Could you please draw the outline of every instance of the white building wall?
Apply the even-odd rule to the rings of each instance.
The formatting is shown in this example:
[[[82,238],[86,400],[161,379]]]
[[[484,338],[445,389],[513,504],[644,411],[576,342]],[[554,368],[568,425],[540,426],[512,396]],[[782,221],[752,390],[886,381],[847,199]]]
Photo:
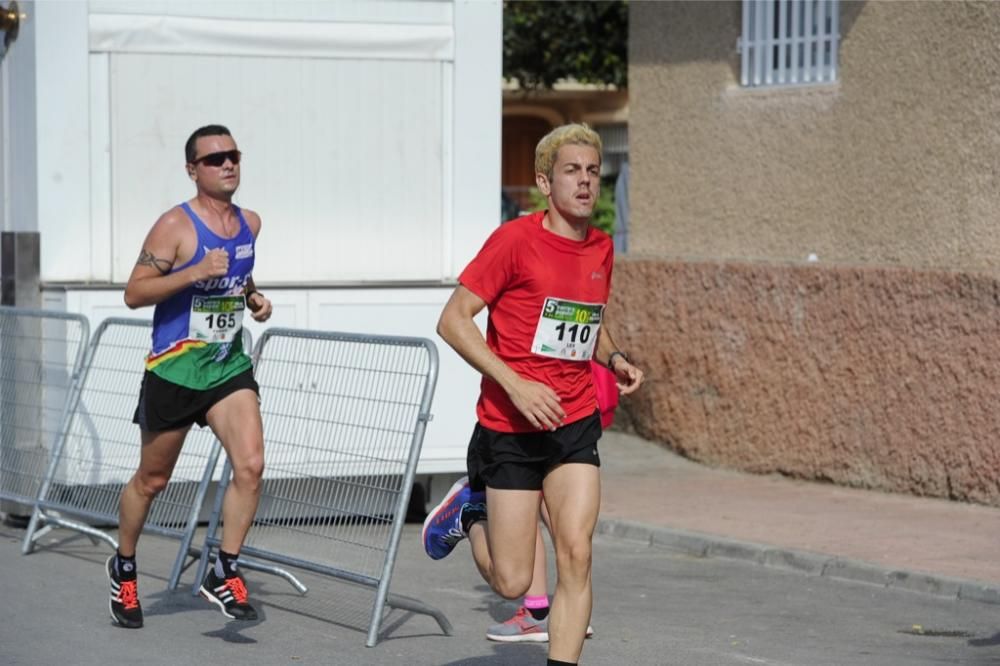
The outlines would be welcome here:
[[[443,62],[127,54],[111,54],[112,197],[113,281],[126,281],[150,224],[168,207],[191,197],[193,188],[184,171],[183,144],[192,128],[212,123],[226,124],[243,152],[242,183],[236,202],[258,212],[263,220],[260,261],[254,277],[260,283],[302,283],[395,280],[442,280],[442,231],[446,227],[443,180]],[[225,76],[207,77],[205,71],[225,71]]]
[[[498,3],[475,0],[460,0],[456,5],[455,34],[454,102],[451,126],[453,134],[454,156],[450,163],[453,169],[452,178],[445,180],[454,184],[453,202],[454,206],[450,253],[444,255],[449,262],[445,275],[454,279],[479,250],[499,218],[501,170],[501,132],[502,100],[498,85],[493,85],[494,79],[502,79],[502,9]]]
[[[87,52],[88,35],[86,3],[43,0],[34,4],[34,15],[27,20],[35,24],[37,148],[37,175],[38,197],[37,228],[41,235],[41,268],[43,280],[87,280],[91,277],[90,243],[107,240],[94,238],[90,217],[90,154],[88,101],[89,79]]]

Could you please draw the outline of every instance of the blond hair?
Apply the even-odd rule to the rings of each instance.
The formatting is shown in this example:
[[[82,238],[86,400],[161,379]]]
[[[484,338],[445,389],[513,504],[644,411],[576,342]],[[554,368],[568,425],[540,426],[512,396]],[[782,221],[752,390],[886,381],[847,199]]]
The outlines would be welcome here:
[[[560,126],[552,130],[542,138],[536,146],[535,155],[535,173],[545,175],[550,181],[553,176],[553,170],[559,149],[563,146],[569,144],[589,146],[597,150],[599,160],[602,152],[602,143],[599,135],[585,123],[578,124],[574,123]]]

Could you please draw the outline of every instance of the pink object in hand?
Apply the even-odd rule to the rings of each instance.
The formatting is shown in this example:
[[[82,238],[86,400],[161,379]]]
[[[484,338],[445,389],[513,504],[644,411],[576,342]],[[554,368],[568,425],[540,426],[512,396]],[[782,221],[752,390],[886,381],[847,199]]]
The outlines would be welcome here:
[[[601,413],[602,428],[606,429],[611,426],[614,420],[614,412],[619,403],[619,394],[614,373],[606,367],[592,360],[591,369],[596,390],[598,406]]]

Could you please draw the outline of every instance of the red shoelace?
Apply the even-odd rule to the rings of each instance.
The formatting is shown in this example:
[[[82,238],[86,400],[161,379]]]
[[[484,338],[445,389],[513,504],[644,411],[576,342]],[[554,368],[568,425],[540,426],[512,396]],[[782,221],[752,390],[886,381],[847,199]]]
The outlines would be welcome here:
[[[234,576],[234,577],[226,579],[225,585],[231,592],[237,603],[244,604],[247,602],[248,592],[242,579],[238,576]]]
[[[133,580],[134,581],[122,581],[120,587],[119,598],[126,610],[131,610],[139,607],[139,604],[137,594],[137,582]]]

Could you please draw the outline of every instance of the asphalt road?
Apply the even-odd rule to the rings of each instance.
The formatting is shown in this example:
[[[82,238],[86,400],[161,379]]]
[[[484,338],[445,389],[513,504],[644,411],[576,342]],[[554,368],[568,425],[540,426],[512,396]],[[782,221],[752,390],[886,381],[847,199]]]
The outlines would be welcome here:
[[[284,580],[249,571],[249,589],[262,614],[261,622],[243,624],[229,622],[213,607],[184,589],[167,593],[164,587],[177,542],[147,535],[140,545],[140,594],[146,614],[146,628],[130,631],[111,625],[107,610],[108,590],[102,567],[109,550],[69,531],[58,530],[47,536],[38,552],[20,556],[20,531],[0,526],[0,665],[133,664],[402,664],[484,666],[546,663],[543,644],[499,645],[484,640],[486,626],[509,615],[514,606],[495,597],[478,577],[464,543],[447,559],[434,563],[421,552],[418,526],[407,526],[392,586],[393,593],[416,597],[444,611],[454,626],[454,636],[444,636],[432,618],[392,609],[387,615],[380,643],[373,649],[364,646],[372,591],[306,573],[302,577],[310,592],[301,597]],[[693,558],[610,537],[595,538],[595,637],[586,643],[582,664],[637,664],[693,666],[768,665],[849,666],[947,664],[977,665],[1000,664],[1000,612],[994,606],[781,571],[739,561]],[[194,575],[191,567],[181,581],[188,587]]]

